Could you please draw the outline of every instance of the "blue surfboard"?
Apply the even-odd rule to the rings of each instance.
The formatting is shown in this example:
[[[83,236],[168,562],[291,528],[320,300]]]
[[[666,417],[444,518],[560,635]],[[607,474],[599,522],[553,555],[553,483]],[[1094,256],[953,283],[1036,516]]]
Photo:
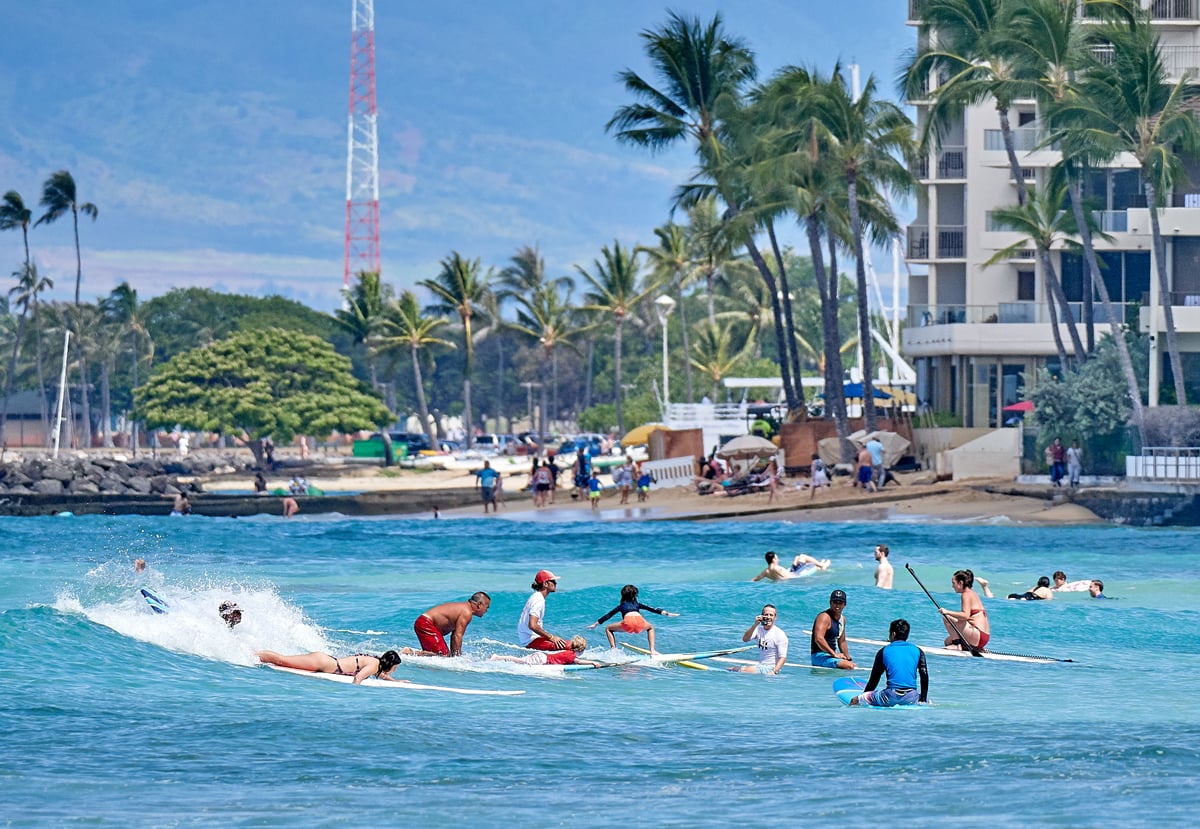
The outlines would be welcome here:
[[[146,588],[142,588],[140,591],[149,606],[155,613],[162,614],[168,613],[169,605],[164,601]]]
[[[850,705],[852,699],[863,692],[866,686],[865,681],[859,678],[853,677],[839,677],[833,681],[833,690],[843,704]]]

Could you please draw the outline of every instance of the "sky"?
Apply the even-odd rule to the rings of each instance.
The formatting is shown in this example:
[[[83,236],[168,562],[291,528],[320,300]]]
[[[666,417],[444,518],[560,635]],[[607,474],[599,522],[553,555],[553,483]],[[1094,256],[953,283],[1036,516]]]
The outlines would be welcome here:
[[[252,295],[278,294],[327,312],[341,304],[352,0],[0,0],[6,38],[0,60],[0,192],[17,189],[37,218],[43,181],[57,169],[70,170],[80,199],[98,206],[98,220],[80,217],[84,298],[96,299],[127,280],[144,300],[175,288],[200,287]],[[751,0],[662,4],[640,0],[463,0],[441,4],[375,0],[375,27],[380,180],[380,241],[383,278],[401,291],[435,275],[452,250],[500,269],[524,245],[538,245],[552,277],[591,266],[605,244],[652,244],[653,229],[669,219],[673,190],[692,175],[692,155],[686,147],[658,154],[618,144],[603,127],[618,107],[632,100],[615,78],[626,67],[652,79],[638,33],[662,24],[671,10],[708,21],[715,12],[755,52],[762,81],[787,64],[814,65],[827,72],[838,59],[875,74],[888,97],[901,53],[914,43],[904,0]],[[50,299],[70,299],[74,289],[75,258],[70,217],[30,230],[30,248],[42,274],[56,281]],[[21,233],[0,233],[0,274],[12,273],[24,262]],[[890,262],[877,260],[877,270],[890,273]]]

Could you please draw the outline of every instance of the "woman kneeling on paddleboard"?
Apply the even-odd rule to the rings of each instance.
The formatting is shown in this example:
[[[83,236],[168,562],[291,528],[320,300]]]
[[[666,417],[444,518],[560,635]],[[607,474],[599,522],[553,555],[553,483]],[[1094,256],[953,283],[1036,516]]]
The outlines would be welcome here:
[[[401,664],[400,656],[396,650],[388,650],[379,657],[362,654],[338,658],[322,652],[316,652],[300,655],[283,655],[266,650],[256,653],[261,662],[288,668],[313,672],[352,676],[355,685],[370,677],[392,680],[391,673]]]
[[[946,647],[975,651],[984,649],[990,639],[990,626],[982,601],[973,588],[975,578],[972,570],[964,569],[955,572],[952,578],[953,589],[961,595],[961,611],[957,612],[939,607],[948,636],[945,640]]]

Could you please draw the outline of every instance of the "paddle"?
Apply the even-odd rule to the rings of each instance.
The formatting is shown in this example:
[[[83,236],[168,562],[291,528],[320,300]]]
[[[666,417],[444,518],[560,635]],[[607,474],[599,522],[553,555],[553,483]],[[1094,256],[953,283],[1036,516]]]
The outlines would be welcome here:
[[[963,647],[971,652],[973,656],[982,657],[982,649],[977,647],[971,646],[957,625],[952,618],[948,616],[944,616],[957,635]],[[905,563],[905,568],[925,593],[939,610],[939,613],[942,609],[938,602],[926,588],[909,564]]]

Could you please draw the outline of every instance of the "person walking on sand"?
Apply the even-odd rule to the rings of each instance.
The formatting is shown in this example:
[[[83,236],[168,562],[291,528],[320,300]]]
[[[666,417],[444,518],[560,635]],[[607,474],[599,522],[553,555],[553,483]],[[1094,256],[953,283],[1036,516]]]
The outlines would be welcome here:
[[[815,495],[815,493],[819,488],[831,486],[827,468],[821,458],[817,454],[813,454],[811,461],[810,501]]]
[[[588,483],[588,495],[592,511],[596,513],[599,509],[601,494],[601,483],[597,472],[593,468]]]
[[[615,479],[620,491],[620,504],[627,504],[633,487],[633,471],[632,462],[629,456],[625,456],[624,462],[615,475]]]
[[[775,499],[778,493],[778,485],[780,474],[778,463],[776,458],[772,457],[765,472],[768,494],[768,503],[772,503]]]
[[[767,604],[742,636],[742,642],[756,640],[759,650],[759,661],[757,665],[729,668],[732,672],[769,674],[777,675],[786,664],[789,642],[786,632],[776,626],[778,610],[773,604]]]
[[[413,628],[422,650],[420,655],[439,656],[461,656],[465,629],[475,617],[483,618],[490,606],[490,597],[486,592],[478,591],[467,600],[440,604],[426,611],[415,620]],[[448,647],[444,637],[450,633],[451,640]]]
[[[485,515],[490,505],[494,513],[497,509],[497,505],[495,492],[500,473],[490,467],[490,461],[485,460],[483,469],[474,472],[475,483],[480,489]]]
[[[875,578],[875,587],[882,589],[891,590],[893,586],[894,569],[889,560],[889,549],[887,545],[881,544],[875,548],[874,555],[875,559],[878,563],[874,574]]]
[[[649,471],[639,465],[637,483],[638,502],[643,502],[647,501],[650,488],[653,482],[653,476]]]
[[[622,615],[621,621],[608,625],[605,630],[610,649],[616,647],[614,633],[621,632],[637,635],[643,632],[647,634],[651,655],[656,655],[654,626],[643,617],[641,611],[646,611],[669,617],[674,617],[680,615],[643,604],[638,600],[639,591],[636,586],[627,584],[621,590],[621,600],[619,604],[587,628],[593,629],[619,613]]]
[[[891,622],[889,629],[889,643],[878,651],[864,692],[851,700],[850,705],[867,705],[881,707],[927,703],[929,676],[924,652],[919,647],[907,642],[911,627],[905,619],[896,619]],[[886,675],[887,682],[883,689],[876,690],[879,682]]]
[[[872,469],[872,480],[875,485],[877,490],[883,488],[885,481],[884,454],[884,448],[882,443],[878,438],[877,434],[872,434],[870,438],[864,446],[870,457]]]
[[[1081,475],[1082,453],[1078,440],[1073,440],[1071,446],[1066,450],[1065,455],[1067,465],[1069,486],[1076,489],[1079,485]]]
[[[1055,437],[1054,441],[1048,448],[1051,465],[1050,475],[1053,486],[1058,487],[1063,486],[1061,482],[1065,471],[1065,450],[1060,437]]]
[[[865,491],[872,492],[876,491],[876,487],[872,476],[872,466],[871,455],[868,449],[864,448],[859,451],[857,458],[857,473],[855,485],[861,485]]]
[[[817,615],[812,627],[811,640],[811,664],[816,667],[854,670],[858,667],[852,659],[848,651],[844,611],[847,601],[846,593],[840,589],[835,589],[830,594],[829,607]]]
[[[360,654],[339,658],[320,652],[297,655],[281,655],[272,651],[265,650],[256,652],[260,662],[314,673],[326,673],[353,677],[353,684],[361,684],[365,679],[373,677],[381,679],[402,682],[407,680],[394,680],[391,674],[400,664],[400,654],[394,650],[388,650],[378,658],[367,654]]]
[[[523,647],[535,650],[550,651],[567,649],[570,645],[569,641],[548,632],[544,627],[545,619],[546,597],[557,590],[558,577],[548,570],[539,570],[531,586],[533,592],[524,606],[518,622],[518,640]]]
[[[986,611],[979,596],[973,588],[975,577],[970,569],[963,569],[955,572],[952,577],[952,586],[955,592],[961,594],[961,611],[953,611],[939,607],[947,633],[945,647],[963,650],[978,651],[983,650],[990,640],[990,626]]]

